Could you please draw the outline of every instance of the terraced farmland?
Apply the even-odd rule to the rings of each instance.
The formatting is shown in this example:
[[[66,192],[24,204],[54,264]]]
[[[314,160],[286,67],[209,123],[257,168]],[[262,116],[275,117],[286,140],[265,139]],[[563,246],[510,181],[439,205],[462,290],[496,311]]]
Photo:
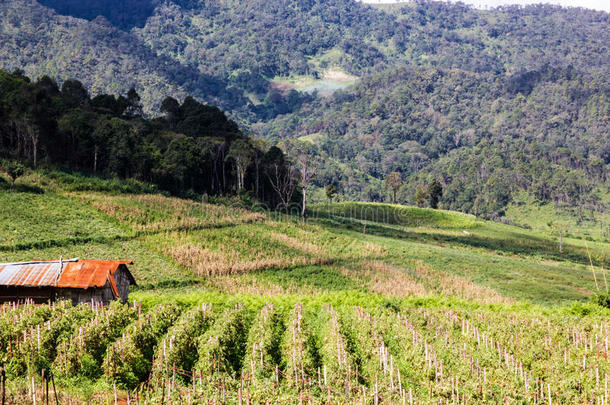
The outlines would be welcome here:
[[[284,403],[446,403],[604,403],[607,398],[608,360],[608,323],[606,319],[586,318],[567,314],[493,310],[482,306],[476,309],[403,305],[379,307],[362,299],[364,306],[335,305],[319,300],[302,304],[297,298],[266,303],[221,302],[227,297],[217,296],[215,302],[185,306],[170,302],[150,307],[114,305],[104,308],[84,306],[2,306],[0,312],[1,354],[8,378],[10,403],[31,403],[34,394],[43,402],[43,381],[27,376],[45,374],[85,381],[97,381],[97,391],[87,400],[97,403],[118,398],[134,403]],[[60,402],[79,401],[67,392],[58,392]],[[32,384],[18,386],[24,378]]]

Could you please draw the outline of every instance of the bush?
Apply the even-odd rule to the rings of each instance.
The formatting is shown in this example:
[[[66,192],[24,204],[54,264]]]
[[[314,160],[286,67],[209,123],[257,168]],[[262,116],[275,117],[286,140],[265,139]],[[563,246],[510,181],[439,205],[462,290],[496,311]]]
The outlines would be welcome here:
[[[24,175],[26,171],[25,166],[18,162],[14,161],[5,161],[2,165],[3,169],[7,174],[11,180],[13,186],[16,180],[16,179]]]
[[[124,179],[108,179],[86,176],[76,172],[54,171],[45,171],[44,174],[51,179],[57,182],[62,189],[70,192],[87,191],[106,192],[116,194],[153,194],[161,192],[155,185],[141,182],[132,178]]]
[[[591,297],[592,302],[602,307],[610,309],[610,292],[605,292],[607,293],[600,293]]]
[[[161,337],[170,327],[180,315],[180,309],[176,304],[171,303],[167,304],[161,304],[152,309],[149,314],[137,320],[125,330],[121,338],[115,341],[112,345],[108,346],[103,365],[104,372],[110,382],[116,382],[120,387],[132,389],[147,378],[151,371],[151,363],[153,356],[154,348]]]

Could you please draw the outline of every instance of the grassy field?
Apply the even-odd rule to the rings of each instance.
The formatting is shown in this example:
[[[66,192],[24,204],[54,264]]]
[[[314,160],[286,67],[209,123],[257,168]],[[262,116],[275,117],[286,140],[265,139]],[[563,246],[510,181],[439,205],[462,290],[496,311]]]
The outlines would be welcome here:
[[[279,402],[346,403],[361,402],[412,403],[495,403],[505,397],[514,403],[550,402],[569,403],[603,400],[607,365],[608,311],[589,302],[589,296],[605,288],[610,246],[603,238],[564,237],[561,253],[556,236],[535,225],[531,229],[485,221],[461,213],[384,204],[344,203],[312,205],[306,225],[296,218],[251,211],[237,206],[217,205],[159,195],[144,185],[134,186],[135,193],[128,193],[130,184],[51,173],[31,173],[0,191],[0,262],[77,257],[85,259],[128,259],[138,284],[129,296],[135,306],[103,309],[56,307],[0,307],[0,364],[5,364],[11,403],[32,403],[32,383],[42,404],[42,369],[54,373],[64,401],[102,403],[116,395],[119,402],[138,395],[142,403],[180,403],[203,400],[236,403],[241,400]]]
[[[577,213],[572,212],[568,212],[554,208],[552,204],[539,204],[526,197],[520,203],[510,205],[506,213],[506,218],[518,225],[545,232],[549,235],[553,235],[552,224],[560,224],[567,234],[580,239],[608,242],[610,241],[610,213],[585,211],[580,222]]]

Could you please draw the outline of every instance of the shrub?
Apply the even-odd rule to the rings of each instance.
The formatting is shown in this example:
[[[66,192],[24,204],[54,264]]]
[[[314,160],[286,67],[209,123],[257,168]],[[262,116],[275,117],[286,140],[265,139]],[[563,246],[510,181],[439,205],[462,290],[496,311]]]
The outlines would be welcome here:
[[[610,309],[610,292],[605,292],[607,293],[600,293],[591,297],[592,302],[602,307]]]

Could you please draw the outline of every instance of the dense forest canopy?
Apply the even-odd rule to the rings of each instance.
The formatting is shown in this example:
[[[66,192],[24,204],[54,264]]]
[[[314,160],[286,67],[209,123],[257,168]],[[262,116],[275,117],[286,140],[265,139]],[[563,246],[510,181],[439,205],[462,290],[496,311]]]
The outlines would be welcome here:
[[[33,77],[48,75],[61,79],[77,77],[96,93],[125,92],[133,86],[142,94],[145,110],[158,112],[159,105],[165,96],[183,97],[190,94],[229,110],[245,122],[273,119],[277,114],[296,110],[304,102],[296,94],[279,94],[271,84],[275,76],[306,75],[318,78],[327,68],[336,67],[358,76],[378,73],[399,66],[428,66],[512,75],[538,70],[546,65],[579,70],[608,72],[609,14],[604,12],[548,6],[508,7],[488,11],[477,10],[465,5],[419,0],[387,13],[353,0],[312,1],[231,1],[179,0],[163,2],[141,0],[77,2],[70,0],[44,0],[41,5],[23,0],[11,0],[0,4],[1,27],[0,32],[0,66],[10,70],[20,68]],[[254,94],[259,102],[251,102],[247,94]]]
[[[382,187],[366,178],[382,179],[392,172],[399,172],[408,183],[401,201],[414,202],[414,190],[419,183],[426,183],[431,176],[442,179],[446,189],[443,199],[444,207],[476,213],[500,215],[514,191],[523,190],[535,194],[540,200],[561,202],[577,208],[592,204],[599,209],[598,186],[606,191],[610,158],[610,86],[602,73],[579,74],[570,69],[563,70],[546,67],[533,74],[510,77],[453,70],[426,68],[404,68],[366,79],[352,89],[310,104],[300,112],[275,120],[264,127],[264,135],[272,139],[300,137],[314,141],[322,155],[328,156],[320,182],[332,182],[351,199],[379,200],[383,198]]]
[[[582,211],[607,209],[610,154],[610,50],[610,14],[599,11],[543,5],[501,7],[491,10],[478,10],[463,4],[421,0],[379,9],[351,0],[245,0],[103,1],[44,0],[39,3],[22,0],[0,2],[0,66],[10,71],[22,68],[34,81],[47,75],[58,82],[77,77],[91,94],[123,94],[135,87],[146,116],[164,115],[163,119],[144,120],[161,142],[162,155],[169,150],[168,132],[198,139],[201,130],[210,143],[221,129],[178,119],[177,108],[193,101],[218,105],[246,130],[263,136],[290,152],[294,138],[309,144],[319,163],[311,185],[320,188],[332,185],[340,198],[378,201],[392,199],[382,180],[396,173],[404,183],[396,197],[400,202],[420,203],[435,180],[444,188],[439,203],[446,207],[498,218],[517,192],[524,191],[538,199]],[[320,79],[330,70],[348,73],[360,79],[355,86],[324,97],[276,85],[286,78]],[[230,187],[214,179],[201,183],[166,181],[149,170],[136,171],[145,180],[210,193],[248,186],[255,164],[241,165]],[[81,107],[82,112],[62,112],[50,121],[58,133],[79,114],[90,114]],[[109,174],[130,175],[107,162],[99,162]],[[184,102],[177,107],[166,103],[168,96]],[[115,111],[115,117],[132,125],[134,121]],[[47,160],[54,152],[40,149]],[[154,126],[165,119],[162,130]]]
[[[181,103],[169,96],[162,103],[163,116],[153,119],[144,118],[140,97],[134,89],[130,90],[126,96],[100,95],[91,98],[86,88],[77,80],[66,80],[60,88],[53,80],[45,76],[33,83],[20,72],[10,73],[0,70],[0,157],[22,160],[34,168],[44,165],[82,171],[96,175],[135,179],[155,184],[161,189],[177,195],[194,196],[205,194],[213,196],[250,192],[253,197],[275,207],[280,203],[271,183],[276,173],[288,171],[288,165],[283,153],[277,148],[268,148],[264,143],[243,135],[236,124],[216,107],[203,104],[188,96]]]

